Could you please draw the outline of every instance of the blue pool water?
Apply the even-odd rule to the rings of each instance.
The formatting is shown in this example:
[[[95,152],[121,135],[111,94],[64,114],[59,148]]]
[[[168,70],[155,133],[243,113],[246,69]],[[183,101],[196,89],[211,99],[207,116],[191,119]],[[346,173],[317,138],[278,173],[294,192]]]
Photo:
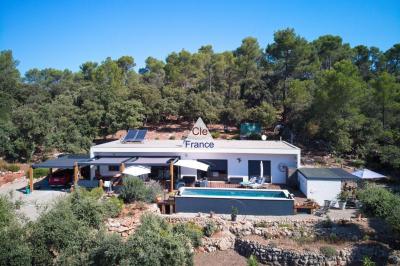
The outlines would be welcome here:
[[[287,198],[284,192],[279,190],[275,191],[268,191],[237,189],[239,190],[219,189],[195,189],[185,188],[180,195],[185,196],[205,196],[212,197],[216,196],[227,197],[238,198],[242,197],[263,198]]]

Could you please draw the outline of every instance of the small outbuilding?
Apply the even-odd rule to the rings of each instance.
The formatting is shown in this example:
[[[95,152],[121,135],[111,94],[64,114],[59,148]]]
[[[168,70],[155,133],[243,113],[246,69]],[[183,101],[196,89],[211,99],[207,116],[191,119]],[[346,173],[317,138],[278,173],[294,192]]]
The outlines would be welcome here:
[[[338,194],[340,193],[345,182],[356,181],[360,178],[351,174],[340,168],[298,168],[298,178],[300,190],[305,194],[308,199],[312,199],[316,201],[319,205],[323,205],[325,200],[336,200]]]

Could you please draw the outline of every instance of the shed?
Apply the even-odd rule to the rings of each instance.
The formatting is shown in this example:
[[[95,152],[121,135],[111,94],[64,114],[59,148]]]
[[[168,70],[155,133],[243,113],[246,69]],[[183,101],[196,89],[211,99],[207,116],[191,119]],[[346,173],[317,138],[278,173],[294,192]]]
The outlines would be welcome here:
[[[305,194],[307,198],[315,200],[319,205],[323,205],[325,200],[336,200],[337,195],[341,192],[342,186],[342,181],[357,181],[359,178],[351,174],[340,168],[298,168],[298,179],[301,191]]]

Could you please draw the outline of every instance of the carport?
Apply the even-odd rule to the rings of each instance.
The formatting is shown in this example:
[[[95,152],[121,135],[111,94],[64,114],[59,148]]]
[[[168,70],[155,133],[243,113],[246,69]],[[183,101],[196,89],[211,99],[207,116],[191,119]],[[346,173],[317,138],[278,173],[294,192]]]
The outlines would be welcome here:
[[[51,174],[53,169],[74,169],[74,184],[76,184],[78,180],[79,176],[79,164],[85,162],[89,160],[89,155],[73,154],[69,154],[71,155],[65,155],[54,159],[50,159],[40,163],[32,164],[30,168],[29,169],[28,176],[29,174],[29,180],[30,190],[33,191],[33,169],[38,168],[48,168]]]

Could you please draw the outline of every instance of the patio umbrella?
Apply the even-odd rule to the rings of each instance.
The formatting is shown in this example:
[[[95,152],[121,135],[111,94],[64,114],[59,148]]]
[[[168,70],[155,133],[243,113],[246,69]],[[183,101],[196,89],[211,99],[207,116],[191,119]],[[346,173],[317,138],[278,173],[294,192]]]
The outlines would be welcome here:
[[[263,161],[260,161],[260,177],[263,177],[264,173],[263,165]]]
[[[385,178],[387,177],[383,175],[375,172],[368,169],[361,169],[363,170],[359,170],[352,173],[352,175],[354,175],[362,179],[376,179]]]
[[[198,161],[196,160],[178,160],[178,161],[174,163],[174,165],[188,168],[195,169],[207,172],[209,165]]]
[[[123,172],[123,174],[134,176],[139,176],[151,173],[151,169],[143,166],[138,165],[140,166],[131,166],[126,168]]]

